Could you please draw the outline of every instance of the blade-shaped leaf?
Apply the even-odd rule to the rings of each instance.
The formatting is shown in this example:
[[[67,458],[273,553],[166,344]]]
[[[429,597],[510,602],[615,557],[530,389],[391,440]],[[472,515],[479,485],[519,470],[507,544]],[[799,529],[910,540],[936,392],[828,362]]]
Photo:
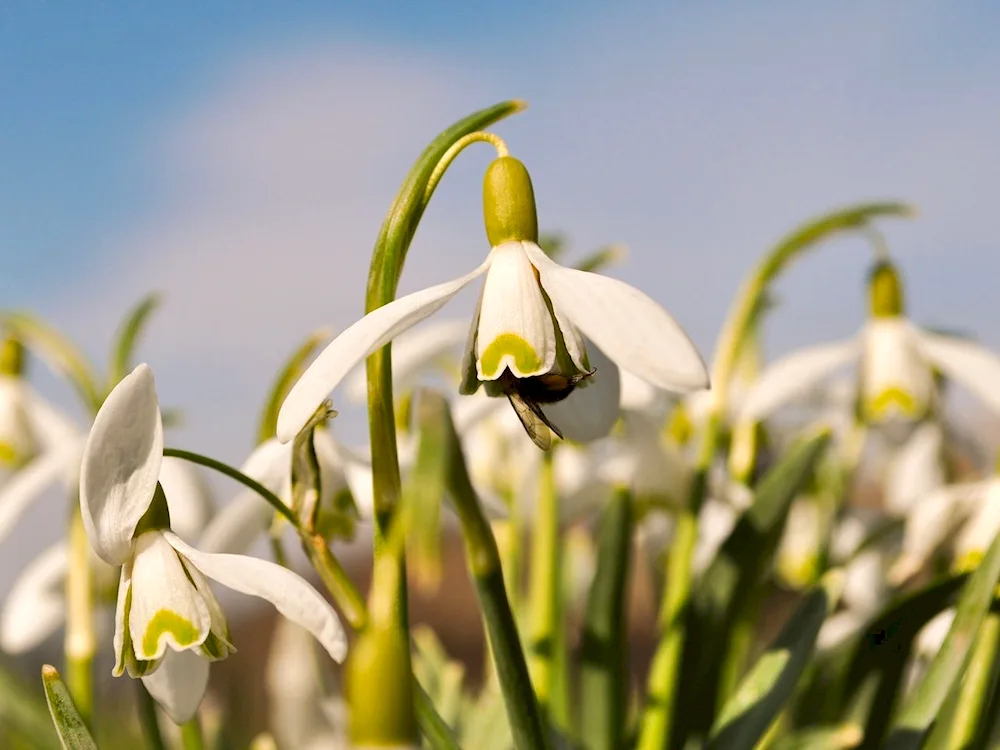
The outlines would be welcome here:
[[[42,679],[51,718],[65,750],[97,750],[97,746],[72,700],[56,668],[45,664],[42,668]]]
[[[41,320],[27,313],[10,313],[2,317],[2,321],[5,327],[24,341],[27,346],[46,360],[53,371],[66,377],[78,392],[88,410],[96,412],[103,400],[103,395],[97,385],[92,368],[78,348],[60,333]]]
[[[127,375],[133,368],[133,359],[135,351],[145,327],[151,315],[158,308],[162,301],[161,295],[157,293],[151,293],[145,297],[134,307],[127,314],[116,337],[116,343],[113,348],[109,365],[108,382],[108,388],[111,388]]]
[[[710,735],[708,748],[718,750],[752,749],[788,701],[811,655],[821,626],[836,604],[843,584],[843,572],[836,569],[824,575],[819,585],[806,596],[777,638],[759,658],[721,710]]]
[[[951,690],[966,668],[975,638],[993,600],[995,587],[1000,576],[1000,534],[991,544],[981,564],[970,576],[959,597],[955,619],[941,647],[928,668],[924,677],[906,701],[893,726],[885,747],[896,749],[921,747],[925,734],[936,719]]]

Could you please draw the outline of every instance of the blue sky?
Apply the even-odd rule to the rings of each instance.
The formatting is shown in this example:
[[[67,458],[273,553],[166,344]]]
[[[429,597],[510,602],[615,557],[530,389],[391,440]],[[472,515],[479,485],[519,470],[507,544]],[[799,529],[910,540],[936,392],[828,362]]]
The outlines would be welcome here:
[[[385,208],[413,159],[436,132],[468,111],[514,96],[529,100],[530,109],[496,128],[533,173],[543,227],[565,231],[581,253],[614,240],[627,243],[631,255],[614,273],[645,289],[675,314],[708,357],[732,293],[761,252],[806,218],[852,202],[893,197],[918,204],[919,219],[885,224],[885,233],[906,274],[913,316],[922,322],[965,329],[1000,349],[997,297],[1000,175],[1000,51],[992,37],[999,14],[987,4],[845,3],[509,3],[399,2],[153,4],[9,2],[0,9],[0,286],[4,305],[33,309],[70,334],[99,362],[120,314],[152,288],[166,291],[168,304],[153,325],[143,355],[154,365],[163,401],[187,408],[188,421],[175,442],[238,462],[248,449],[260,399],[281,360],[307,332],[324,323],[341,329],[359,316],[368,254]],[[851,335],[863,322],[862,282],[870,253],[861,239],[834,242],[796,267],[778,288],[783,304],[768,323],[768,352]],[[465,154],[446,177],[416,239],[401,288],[409,291],[471,269],[487,250],[479,216],[479,181],[490,156],[486,148]],[[42,377],[42,386],[60,403],[71,404],[69,392]],[[357,439],[360,420],[347,409],[341,429]],[[469,312],[471,296],[448,307],[456,317]]]

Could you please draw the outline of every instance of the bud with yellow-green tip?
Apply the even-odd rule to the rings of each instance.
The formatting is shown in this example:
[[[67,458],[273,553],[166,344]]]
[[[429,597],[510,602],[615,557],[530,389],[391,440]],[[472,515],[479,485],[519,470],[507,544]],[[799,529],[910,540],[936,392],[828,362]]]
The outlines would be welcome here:
[[[23,344],[19,338],[9,334],[0,345],[0,376],[6,376],[19,377],[23,375],[25,362],[25,352]]]
[[[905,307],[905,299],[899,272],[893,263],[888,260],[880,260],[872,268],[869,274],[869,289],[870,313],[873,318],[883,318],[898,317],[904,315]]]
[[[490,164],[485,174],[483,188],[483,209],[487,237],[492,247],[511,241],[525,241],[538,244],[538,221],[532,182],[525,165],[517,159],[509,155],[499,157]]]

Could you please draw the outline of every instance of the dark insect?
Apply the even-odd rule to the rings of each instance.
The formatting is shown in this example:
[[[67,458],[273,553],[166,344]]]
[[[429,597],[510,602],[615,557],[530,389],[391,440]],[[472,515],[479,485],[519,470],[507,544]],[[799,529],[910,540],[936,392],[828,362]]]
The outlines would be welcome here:
[[[528,435],[541,450],[548,450],[551,446],[551,433],[555,433],[559,438],[563,437],[559,429],[552,424],[542,410],[541,405],[559,402],[569,396],[580,382],[592,376],[596,370],[571,376],[553,373],[521,379],[514,376],[509,370],[505,370],[498,380],[501,389],[508,399]]]

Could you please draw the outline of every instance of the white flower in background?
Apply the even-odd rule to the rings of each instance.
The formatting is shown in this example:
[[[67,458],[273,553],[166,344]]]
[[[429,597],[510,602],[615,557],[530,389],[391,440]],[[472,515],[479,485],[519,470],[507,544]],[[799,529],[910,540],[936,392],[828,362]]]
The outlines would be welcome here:
[[[370,518],[372,510],[372,477],[370,460],[337,441],[326,427],[314,430],[313,442],[320,473],[321,496],[319,506],[321,515],[324,508],[332,507],[339,493],[349,492],[362,519]],[[204,551],[247,553],[254,543],[265,534],[274,519],[274,509],[255,492],[247,488],[243,490],[210,521],[199,540],[199,545]],[[293,445],[280,443],[274,438],[260,444],[250,455],[241,468],[241,472],[255,480],[291,506]]]
[[[858,366],[856,392],[865,422],[905,435],[908,427],[928,416],[934,402],[936,371],[964,386],[992,410],[1000,414],[1000,359],[993,352],[971,341],[930,333],[915,325],[904,316],[902,290],[896,270],[888,261],[881,261],[874,267],[870,281],[872,316],[859,335],[846,341],[812,347],[794,353],[778,361],[766,369],[748,396],[743,408],[743,415],[759,420],[808,393],[839,368],[853,363]]]
[[[347,639],[335,613],[323,597],[297,574],[264,560],[236,555],[204,553],[190,546],[169,528],[168,510],[160,482],[163,444],[162,423],[151,370],[143,363],[121,381],[110,394],[96,416],[81,464],[80,501],[85,528],[94,551],[108,564],[121,567],[115,624],[115,676],[127,670],[132,677],[142,677],[149,691],[176,723],[193,717],[207,686],[208,660],[223,659],[232,649],[226,619],[208,583],[209,577],[237,591],[269,600],[282,614],[310,631],[337,662],[346,657]]]
[[[43,552],[24,568],[0,607],[0,649],[7,653],[21,653],[34,649],[57,631],[65,621],[65,591],[68,557],[66,541],[60,541]],[[211,512],[211,499],[202,477],[195,466],[181,459],[165,457],[161,466],[159,480],[167,498],[172,530],[186,541],[194,541],[201,532]],[[91,552],[90,566],[99,597],[105,589],[115,589],[119,572]]]
[[[37,457],[58,449],[78,439],[82,432],[71,420],[39,396],[22,376],[24,354],[23,347],[17,339],[9,336],[0,347],[0,485],[11,475]]]
[[[348,725],[345,701],[336,690],[336,675],[321,658],[314,639],[306,630],[287,620],[279,619],[276,624],[266,667],[266,681],[270,720],[268,724],[280,747],[304,750],[333,750],[351,747],[345,730]]]
[[[848,514],[836,525],[832,533],[829,551],[832,565],[844,567],[844,586],[839,607],[824,623],[817,638],[817,648],[821,650],[832,649],[859,633],[880,610],[888,598],[887,571],[890,552],[876,545],[865,544],[878,521],[878,515],[861,509],[851,509]]]
[[[680,326],[655,301],[623,282],[600,275],[564,267],[551,260],[537,244],[537,223],[530,180],[522,164],[509,156],[495,160],[487,172],[485,196],[487,235],[493,247],[484,263],[466,275],[398,299],[372,312],[343,332],[319,355],[288,394],[279,414],[277,434],[282,442],[292,441],[320,404],[356,364],[440,308],[483,274],[485,281],[468,340],[462,392],[472,393],[484,382],[490,395],[507,395],[519,409],[530,431],[529,419],[555,427],[567,437],[587,441],[606,435],[617,417],[618,391],[616,374],[592,361],[596,348],[617,365],[664,389],[686,392],[706,387],[709,379],[700,356]],[[591,393],[589,407],[571,408],[570,392]],[[549,404],[564,397],[564,409],[551,409]],[[584,336],[594,344],[588,349]]]
[[[945,483],[944,431],[936,421],[928,419],[917,426],[905,443],[890,455],[885,469],[883,489],[883,506],[891,514],[899,517],[908,516],[922,499]]]
[[[901,553],[890,571],[891,581],[901,583],[919,571],[939,549],[947,547],[953,556],[953,568],[963,571],[977,567],[990,544],[1000,531],[1000,476],[994,475],[983,480],[942,486],[922,497],[907,515]]]
[[[803,589],[815,581],[820,573],[820,553],[826,528],[825,521],[827,515],[822,506],[822,499],[813,494],[806,493],[797,497],[790,506],[787,519],[775,556],[775,567],[778,577],[793,589]]]

